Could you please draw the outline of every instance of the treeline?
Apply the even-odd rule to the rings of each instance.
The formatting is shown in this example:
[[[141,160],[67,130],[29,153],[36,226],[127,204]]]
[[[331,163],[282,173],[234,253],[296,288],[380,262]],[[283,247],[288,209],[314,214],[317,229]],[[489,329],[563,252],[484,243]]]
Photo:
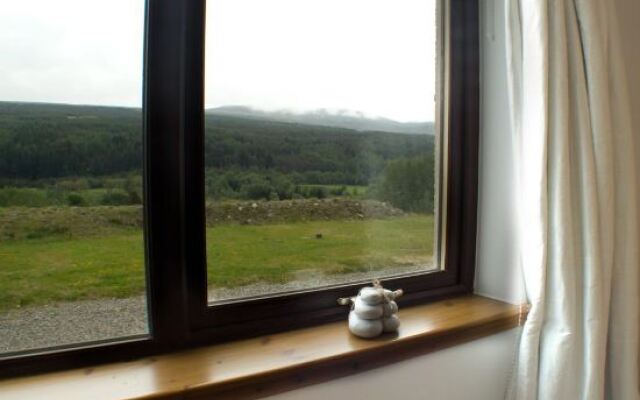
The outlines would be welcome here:
[[[260,200],[275,201],[279,200],[339,197],[353,197],[373,199],[387,202],[397,208],[409,212],[432,213],[434,208],[434,191],[433,154],[418,157],[394,159],[388,162],[380,175],[368,186],[353,187],[339,184],[318,185],[306,184],[304,174],[285,174],[271,170],[207,170],[205,181],[206,196],[208,201],[235,200]],[[142,183],[140,174],[135,172],[118,177],[92,177],[49,179],[34,181],[14,181],[12,185],[0,185],[0,207],[90,206],[106,205],[111,206],[142,204]]]
[[[428,135],[364,132],[344,129],[224,116],[206,116],[205,161],[208,168],[222,170],[271,170],[286,174],[300,174],[295,180],[311,184],[334,184],[365,185],[380,174],[387,161],[402,157],[411,157],[433,151],[433,136]],[[76,176],[95,176],[121,174],[142,168],[141,110],[122,108],[22,103],[0,103],[0,178],[30,180]]]
[[[286,174],[272,170],[246,170],[233,169],[229,170],[208,170],[205,179],[205,186],[207,198],[214,200],[230,199],[249,200],[282,200],[312,198],[322,199],[329,197],[335,197],[351,195],[346,185],[336,185],[331,182],[310,182],[305,179],[305,175],[296,173]],[[328,185],[315,185],[315,183],[325,183]]]
[[[58,206],[102,206],[137,205],[142,203],[142,180],[139,172],[133,172],[122,176],[62,178],[56,179],[51,178],[34,181],[21,180],[13,181],[0,180],[0,207],[35,207]]]
[[[346,187],[338,185],[327,186],[317,185],[309,185],[303,174],[284,174],[271,170],[232,170],[207,170],[205,184],[207,197],[214,200],[229,199],[254,200],[278,200],[308,198],[321,198],[350,195]],[[434,154],[430,152],[419,156],[407,158],[403,157],[388,161],[378,176],[374,177],[364,193],[365,197],[387,202],[397,208],[410,212],[434,213],[435,191]]]

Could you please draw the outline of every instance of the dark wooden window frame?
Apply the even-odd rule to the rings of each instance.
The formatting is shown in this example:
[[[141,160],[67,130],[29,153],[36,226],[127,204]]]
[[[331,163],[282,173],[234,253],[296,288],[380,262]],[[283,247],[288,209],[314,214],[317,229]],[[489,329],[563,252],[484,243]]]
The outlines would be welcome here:
[[[0,355],[0,377],[13,376],[124,360],[216,342],[289,330],[344,318],[348,310],[336,304],[336,298],[352,295],[362,284],[349,284],[294,293],[208,305],[207,297],[204,208],[204,54],[205,0],[147,0],[144,71],[145,75],[143,116],[144,136],[145,238],[149,334],[132,337],[34,351]],[[443,271],[413,274],[384,280],[388,287],[402,287],[407,294],[400,301],[401,306],[422,303],[449,296],[467,294],[473,292],[476,232],[479,111],[479,19],[478,0],[444,0],[447,4],[445,73],[447,150],[446,209]]]

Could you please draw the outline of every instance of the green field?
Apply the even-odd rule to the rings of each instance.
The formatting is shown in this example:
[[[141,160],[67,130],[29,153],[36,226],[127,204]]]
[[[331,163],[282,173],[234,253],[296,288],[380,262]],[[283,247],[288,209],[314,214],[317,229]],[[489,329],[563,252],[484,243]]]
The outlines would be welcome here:
[[[321,271],[326,274],[338,274],[430,262],[433,249],[433,216],[410,214],[404,216],[365,220],[346,220],[316,221],[266,225],[221,225],[207,230],[208,273],[210,285],[214,287],[232,287],[259,282],[280,283],[301,277],[307,271]],[[143,243],[140,229],[123,226],[119,228],[97,229],[95,234],[87,236],[87,230],[57,232],[53,230],[36,236],[14,233],[14,239],[0,239],[0,312],[24,306],[107,297],[127,297],[142,294],[144,290]]]

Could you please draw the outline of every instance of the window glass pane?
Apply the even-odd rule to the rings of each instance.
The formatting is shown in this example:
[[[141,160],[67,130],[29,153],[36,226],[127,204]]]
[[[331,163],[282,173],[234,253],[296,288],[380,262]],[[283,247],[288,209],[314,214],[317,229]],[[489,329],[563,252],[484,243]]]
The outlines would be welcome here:
[[[24,0],[18,1],[0,0],[0,353],[93,341],[147,333],[142,216],[141,158],[142,154],[141,108],[144,10],[144,0]]]
[[[207,0],[206,36],[205,137],[207,237],[209,300],[213,301],[297,290],[438,269],[435,259],[436,148],[437,0]]]

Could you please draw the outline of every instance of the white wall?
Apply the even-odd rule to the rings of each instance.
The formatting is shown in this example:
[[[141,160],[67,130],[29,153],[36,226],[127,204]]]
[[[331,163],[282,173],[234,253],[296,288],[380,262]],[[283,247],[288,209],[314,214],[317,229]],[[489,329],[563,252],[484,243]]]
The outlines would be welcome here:
[[[516,237],[515,221],[514,174],[513,166],[511,124],[508,111],[507,72],[505,45],[504,7],[502,0],[481,0],[481,55],[482,59],[481,64],[481,130],[480,153],[478,228],[476,283],[476,293],[508,302],[517,304],[525,301],[522,279],[514,250]]]
[[[406,361],[355,375],[270,397],[271,400],[383,400],[484,400],[495,400],[503,398],[509,373],[517,330],[512,330],[503,333]]]

